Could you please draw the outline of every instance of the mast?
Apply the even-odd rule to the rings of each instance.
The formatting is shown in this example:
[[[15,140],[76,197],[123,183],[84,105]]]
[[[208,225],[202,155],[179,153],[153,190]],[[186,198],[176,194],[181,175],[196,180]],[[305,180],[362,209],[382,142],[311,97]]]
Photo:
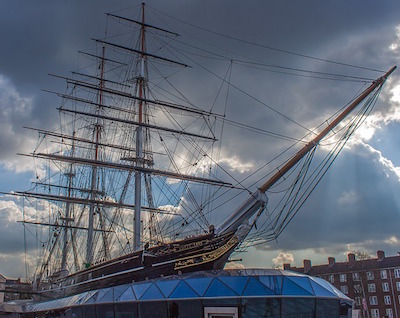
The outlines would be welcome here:
[[[95,208],[98,206],[93,203],[96,199],[98,186],[97,182],[98,178],[98,170],[96,165],[92,166],[91,190],[91,194],[90,194],[92,202],[89,209],[88,234],[87,242],[86,261],[86,267],[91,267],[93,260],[93,246],[94,224],[94,220]],[[97,115],[100,115],[101,110],[103,101],[102,90],[104,83],[103,76],[104,78],[104,67],[105,47],[103,44],[102,51],[102,57],[100,67],[100,78],[98,96]],[[101,135],[102,125],[101,120],[101,116],[97,117],[94,129],[95,139],[94,144],[95,148],[94,153],[94,160],[98,162],[99,156],[99,147]]]
[[[136,130],[136,159],[137,165],[142,166],[144,161],[143,158],[143,107],[144,106],[143,99],[145,96],[145,63],[146,55],[144,54],[145,50],[145,5],[143,1],[142,6],[142,14],[141,37],[141,47],[140,70],[140,75],[138,78],[139,102],[139,106],[138,119],[139,124]],[[141,189],[142,173],[139,171],[135,171],[135,202],[134,225],[134,240],[133,247],[134,251],[140,250],[141,246]]]
[[[68,245],[68,238],[69,222],[72,221],[71,216],[71,205],[69,200],[68,199],[65,205],[65,220],[64,237],[62,253],[61,267],[61,271],[64,273],[67,269],[67,265]],[[71,198],[72,194],[74,173],[73,172],[73,166],[72,162],[69,166],[69,172],[65,175],[68,177],[67,196],[69,198]],[[72,149],[72,157],[74,153],[74,144],[73,142]],[[71,239],[72,241],[72,236]]]
[[[253,193],[250,196],[241,206],[237,208],[217,231],[217,234],[224,234],[228,232],[238,230],[241,225],[245,225],[252,216],[258,211],[263,210],[268,200],[268,199],[265,193],[270,188],[288,172],[308,153],[333,129],[348,115],[370,94],[377,88],[383,84],[388,77],[396,68],[396,66],[394,66],[383,76],[376,80],[365,90],[339,115],[321,132],[311,141],[308,143],[299,151],[281,168],[270,178]],[[249,233],[250,227],[243,233],[242,240]]]

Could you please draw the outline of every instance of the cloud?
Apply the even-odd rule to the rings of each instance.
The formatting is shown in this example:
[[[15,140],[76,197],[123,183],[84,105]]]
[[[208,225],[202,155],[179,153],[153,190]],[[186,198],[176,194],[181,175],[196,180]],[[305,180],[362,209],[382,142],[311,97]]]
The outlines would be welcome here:
[[[226,164],[228,167],[230,171],[236,171],[240,173],[245,173],[251,171],[254,167],[254,163],[250,162],[242,162],[241,160],[238,156],[234,156],[232,157],[223,158],[218,162],[221,164]]]
[[[21,95],[11,81],[4,76],[0,74],[0,146],[2,150],[0,153],[0,163],[9,170],[13,170],[17,172],[22,172],[27,170],[31,170],[31,160],[26,160],[26,158],[16,157],[16,152],[33,146],[33,139],[30,134],[25,131],[16,124],[29,119],[32,113],[34,101],[32,97],[25,97]]]
[[[354,190],[351,191],[342,193],[340,197],[338,199],[338,204],[341,205],[345,206],[352,205],[356,205],[359,200]]]
[[[277,256],[272,259],[273,264],[276,265],[281,265],[287,263],[294,263],[294,257],[292,253],[286,252],[280,252]]]
[[[381,151],[375,149],[371,146],[367,144],[364,144],[365,148],[373,154],[376,155],[381,166],[384,171],[387,171],[386,176],[389,178],[391,174],[396,174],[400,183],[400,167],[395,166],[391,160],[383,156]]]
[[[24,250],[25,247],[23,235],[23,228],[22,224],[16,222],[22,220],[22,209],[12,198],[2,197],[0,201],[0,222],[1,226],[0,237],[0,253],[4,254],[21,254]]]
[[[386,240],[385,241],[386,244],[396,246],[396,247],[399,246],[400,241],[398,237],[394,236],[392,236]]]
[[[399,24],[396,28],[396,39],[389,45],[389,49],[395,53],[400,53],[400,26]]]
[[[229,262],[225,265],[224,269],[228,270],[231,269],[244,269],[245,267],[244,265],[236,262]]]

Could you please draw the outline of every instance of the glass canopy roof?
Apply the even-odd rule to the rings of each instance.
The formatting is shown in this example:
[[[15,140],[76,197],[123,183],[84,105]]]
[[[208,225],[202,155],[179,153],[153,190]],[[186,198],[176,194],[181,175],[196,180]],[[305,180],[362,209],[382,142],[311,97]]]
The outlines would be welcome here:
[[[139,301],[182,300],[212,298],[272,297],[306,297],[335,299],[347,302],[352,302],[348,297],[323,279],[289,271],[266,269],[236,269],[228,270],[205,271],[171,276],[140,282],[85,292],[80,294],[50,301],[29,303],[25,307],[25,312],[36,312],[52,310],[81,305],[97,304],[115,302],[113,303]]]

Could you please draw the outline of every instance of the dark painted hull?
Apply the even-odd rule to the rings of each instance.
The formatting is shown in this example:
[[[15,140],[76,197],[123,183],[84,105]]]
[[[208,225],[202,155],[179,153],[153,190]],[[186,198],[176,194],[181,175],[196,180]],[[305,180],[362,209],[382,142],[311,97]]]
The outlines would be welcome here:
[[[151,248],[145,251],[140,251],[120,257],[104,263],[98,264],[87,269],[62,278],[56,279],[51,282],[43,282],[38,286],[37,291],[40,298],[58,298],[80,293],[91,290],[130,283],[134,281],[139,281],[177,274],[205,270],[222,269],[230,255],[239,242],[238,238],[232,233],[219,236],[209,234],[195,237]]]

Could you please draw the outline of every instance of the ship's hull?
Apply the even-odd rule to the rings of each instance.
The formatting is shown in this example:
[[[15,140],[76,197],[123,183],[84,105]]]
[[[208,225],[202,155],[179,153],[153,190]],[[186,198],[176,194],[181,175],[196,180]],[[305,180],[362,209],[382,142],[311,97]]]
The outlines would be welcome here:
[[[98,264],[90,268],[62,278],[56,279],[50,282],[44,282],[37,286],[37,292],[40,298],[56,298],[63,297],[91,290],[113,286],[165,276],[203,270],[222,269],[230,255],[238,244],[239,240],[233,232],[217,236],[212,233],[205,235],[195,237],[184,240],[151,248],[144,251],[139,251],[104,263]]]

